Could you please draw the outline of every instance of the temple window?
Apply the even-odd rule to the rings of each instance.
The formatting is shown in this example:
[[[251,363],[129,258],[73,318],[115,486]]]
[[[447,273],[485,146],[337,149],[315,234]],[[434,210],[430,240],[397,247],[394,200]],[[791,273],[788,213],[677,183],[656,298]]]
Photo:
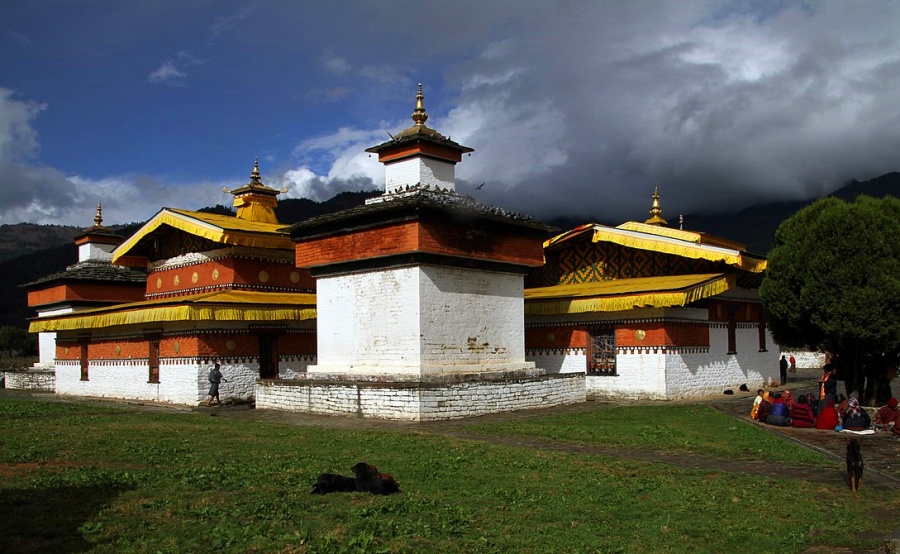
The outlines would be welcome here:
[[[148,383],[159,383],[159,346],[160,342],[159,338],[152,338],[148,340],[149,350],[148,356],[149,362],[149,372]]]
[[[89,365],[88,350],[89,338],[81,337],[79,341],[80,375],[80,381],[89,381],[89,370],[88,372]]]
[[[616,376],[616,346],[615,331],[613,328],[606,327],[602,328],[594,328],[589,331],[589,348],[587,374],[597,376]]]
[[[765,316],[762,310],[760,310],[759,313],[758,333],[759,339],[759,352],[767,352],[766,335],[766,325]]]
[[[736,309],[733,307],[729,307],[728,312],[727,334],[728,348],[727,354],[732,355],[737,354],[736,347]]]

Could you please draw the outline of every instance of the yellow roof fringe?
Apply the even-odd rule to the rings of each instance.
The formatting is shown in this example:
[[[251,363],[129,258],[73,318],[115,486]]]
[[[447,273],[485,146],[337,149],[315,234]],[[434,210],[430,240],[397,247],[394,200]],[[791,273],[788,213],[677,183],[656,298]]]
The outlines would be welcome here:
[[[29,332],[46,332],[103,328],[121,325],[183,321],[272,321],[316,319],[317,315],[315,307],[315,294],[301,293],[270,293],[251,291],[222,291],[183,297],[177,297],[125,304],[36,319],[30,322]]]
[[[525,290],[525,315],[558,315],[597,312],[627,311],[635,308],[683,306],[699,300],[720,294],[736,286],[737,274],[700,274],[626,279],[528,289]]]
[[[193,235],[199,236],[218,243],[261,248],[292,250],[294,246],[283,224],[275,223],[263,223],[239,219],[233,216],[227,216],[167,208],[163,208],[137,232],[113,251],[113,262],[125,255],[152,232],[163,226],[169,226]]]
[[[741,250],[715,245],[703,244],[704,236],[698,233],[665,228],[633,222],[629,222],[616,227],[609,227],[597,224],[585,224],[544,241],[544,249],[593,230],[592,242],[608,242],[631,248],[652,251],[695,259],[702,259],[715,262],[723,262],[743,270],[758,273],[763,272],[767,266],[767,260],[745,255]]]

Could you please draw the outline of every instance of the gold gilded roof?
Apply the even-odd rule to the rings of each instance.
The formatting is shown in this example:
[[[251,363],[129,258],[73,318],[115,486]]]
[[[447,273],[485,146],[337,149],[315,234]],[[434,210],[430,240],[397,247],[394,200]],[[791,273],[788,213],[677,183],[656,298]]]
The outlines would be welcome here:
[[[637,308],[683,306],[724,292],[738,285],[736,275],[720,273],[634,278],[525,289],[525,315],[554,315],[597,312],[624,311]]]
[[[59,331],[103,328],[122,325],[190,321],[273,321],[314,319],[316,315],[316,295],[308,293],[277,293],[253,291],[220,291],[193,295],[143,301],[80,311],[75,313],[32,319],[29,328],[29,332]]]
[[[293,246],[289,234],[282,224],[260,222],[223,215],[168,208],[163,208],[140,229],[113,251],[113,262],[132,251],[155,231],[163,227],[170,227],[192,235],[196,235],[221,244],[264,248],[292,250]]]

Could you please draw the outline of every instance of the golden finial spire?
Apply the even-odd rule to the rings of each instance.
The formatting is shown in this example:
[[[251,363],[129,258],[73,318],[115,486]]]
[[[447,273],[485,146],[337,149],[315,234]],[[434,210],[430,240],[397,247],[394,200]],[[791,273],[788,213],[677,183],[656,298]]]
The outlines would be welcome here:
[[[658,187],[655,187],[653,197],[653,199],[650,211],[651,217],[645,221],[646,224],[655,225],[667,225],[667,221],[661,217],[662,210],[660,205]]]
[[[260,179],[260,174],[258,161],[258,157],[255,157],[254,166],[250,176],[252,184],[261,184]]]
[[[102,207],[101,202],[98,201],[98,203],[96,213],[94,219],[94,225],[99,228],[102,224]]]
[[[416,125],[424,125],[428,118],[428,116],[425,110],[423,102],[424,97],[422,91],[422,84],[419,82],[416,100],[417,100],[414,112],[411,116]]]

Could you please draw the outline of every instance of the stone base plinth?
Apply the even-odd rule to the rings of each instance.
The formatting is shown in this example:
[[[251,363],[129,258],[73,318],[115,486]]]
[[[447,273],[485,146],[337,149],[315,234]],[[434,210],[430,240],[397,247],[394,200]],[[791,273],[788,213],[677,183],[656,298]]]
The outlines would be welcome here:
[[[42,368],[34,368],[25,370],[5,372],[4,386],[8,389],[19,390],[29,390],[45,392],[55,392],[56,386],[56,377],[53,368],[46,369]]]
[[[355,375],[352,379],[345,375],[311,374],[302,379],[258,381],[255,395],[257,408],[310,413],[410,421],[427,421],[457,419],[494,413],[585,402],[585,374],[546,374],[540,369],[522,371],[460,374],[422,378],[415,381],[401,380],[393,377],[377,376],[370,377]]]

